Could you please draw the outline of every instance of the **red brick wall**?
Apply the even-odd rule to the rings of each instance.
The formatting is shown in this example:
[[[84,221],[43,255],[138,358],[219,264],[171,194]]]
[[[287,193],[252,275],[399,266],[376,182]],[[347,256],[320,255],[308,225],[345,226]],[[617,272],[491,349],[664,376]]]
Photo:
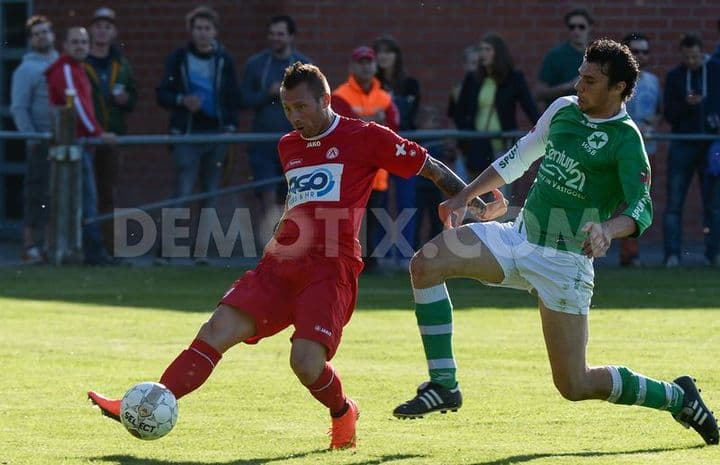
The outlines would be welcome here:
[[[579,2],[560,0],[525,0],[512,5],[505,1],[444,0],[363,0],[351,2],[322,0],[217,0],[210,3],[222,16],[220,39],[234,56],[240,69],[249,56],[265,46],[265,22],[270,15],[280,13],[291,14],[298,22],[297,46],[324,70],[333,87],[345,78],[348,54],[354,46],[370,42],[381,33],[390,33],[398,39],[403,49],[407,71],[421,81],[423,101],[444,108],[449,88],[462,77],[461,64],[463,47],[476,42],[486,31],[495,31],[505,37],[519,67],[533,85],[543,54],[567,36],[561,17]],[[35,12],[50,15],[59,34],[68,25],[87,24],[94,8],[111,3],[117,12],[122,46],[134,65],[140,88],[139,106],[129,121],[131,133],[163,133],[167,126],[167,115],[154,102],[154,86],[160,81],[163,60],[169,52],[188,39],[183,23],[184,14],[198,3],[182,0],[166,0],[113,2],[90,0],[35,0]],[[694,0],[682,2],[671,0],[597,0],[586,5],[595,19],[594,35],[619,39],[631,31],[645,32],[651,38],[653,70],[662,77],[677,62],[676,49],[680,35],[688,30],[702,33],[709,51],[718,41],[716,23],[720,15],[720,4],[715,0]],[[172,163],[164,147],[128,149],[120,190],[127,206],[164,197],[172,193]],[[664,197],[664,170],[665,146],[661,145],[660,152],[653,159],[657,216],[649,238],[658,241]],[[689,237],[699,239],[699,202],[694,185],[689,197],[688,226]],[[234,180],[240,183],[245,177],[241,159],[235,171]],[[243,113],[241,128],[247,128],[248,115]],[[235,151],[242,156],[242,146]]]

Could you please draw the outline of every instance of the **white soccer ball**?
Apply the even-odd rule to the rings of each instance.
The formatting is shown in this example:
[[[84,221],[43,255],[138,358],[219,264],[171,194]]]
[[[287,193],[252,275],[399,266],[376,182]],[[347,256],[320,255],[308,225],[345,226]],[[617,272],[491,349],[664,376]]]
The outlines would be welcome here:
[[[132,435],[142,440],[153,440],[161,438],[170,432],[176,424],[178,416],[178,408],[176,399],[172,392],[163,385],[155,382],[142,382],[129,389],[122,399],[120,411],[121,422]]]

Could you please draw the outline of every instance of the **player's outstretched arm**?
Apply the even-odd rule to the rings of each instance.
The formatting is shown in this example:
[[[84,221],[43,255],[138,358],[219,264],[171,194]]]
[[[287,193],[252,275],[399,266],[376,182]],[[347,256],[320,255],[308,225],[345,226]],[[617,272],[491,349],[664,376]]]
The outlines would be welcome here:
[[[422,168],[418,174],[430,180],[447,196],[452,197],[462,191],[466,186],[465,182],[444,164],[440,161],[428,155]]]
[[[444,194],[451,198],[442,204],[452,204],[459,203],[458,210],[463,209],[462,216],[468,207],[473,216],[480,220],[490,220],[504,214],[507,208],[507,202],[502,195],[496,188],[502,186],[504,182],[494,169],[486,175],[487,170],[468,186],[456,174],[440,161],[428,156],[419,174],[433,181]],[[487,204],[478,196],[496,190],[493,202]]]

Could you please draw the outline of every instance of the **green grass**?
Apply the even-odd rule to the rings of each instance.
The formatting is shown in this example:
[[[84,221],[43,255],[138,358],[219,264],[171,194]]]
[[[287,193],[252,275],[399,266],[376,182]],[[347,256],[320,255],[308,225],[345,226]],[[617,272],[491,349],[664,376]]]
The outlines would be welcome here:
[[[211,268],[123,269],[26,268],[0,271],[0,465],[99,464],[117,465],[396,464],[546,464],[720,464],[720,448],[699,447],[700,437],[676,424],[667,413],[598,402],[572,403],[562,400],[553,388],[533,298],[521,292],[487,288],[469,281],[455,281],[450,287],[456,306],[456,351],[466,403],[456,415],[437,415],[414,421],[398,421],[389,414],[398,402],[410,397],[416,385],[425,378],[424,360],[411,306],[411,296],[406,275],[363,278],[358,308],[334,363],[341,373],[346,390],[361,406],[358,450],[326,453],[328,415],[295,380],[288,365],[289,331],[254,346],[239,346],[228,353],[208,384],[180,402],[180,422],[169,436],[154,442],[139,441],[89,407],[83,393],[91,387],[111,395],[120,395],[134,382],[157,379],[169,361],[184,348],[239,270]],[[702,269],[673,271],[649,270],[635,271],[600,269],[591,317],[589,362],[625,364],[642,373],[667,380],[688,371],[698,377],[709,404],[720,409],[720,369],[716,355],[720,340],[720,305],[717,298],[719,272]]]

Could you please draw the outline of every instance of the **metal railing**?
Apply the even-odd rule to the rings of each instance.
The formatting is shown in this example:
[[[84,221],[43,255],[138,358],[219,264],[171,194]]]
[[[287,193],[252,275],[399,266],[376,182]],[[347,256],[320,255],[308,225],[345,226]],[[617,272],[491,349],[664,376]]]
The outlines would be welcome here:
[[[74,115],[66,111],[64,123],[56,123],[55,134],[48,132],[38,133],[34,132],[0,131],[0,139],[51,141],[52,180],[51,178],[50,226],[55,232],[51,233],[50,256],[51,262],[58,264],[71,257],[71,261],[77,261],[81,223],[75,220],[81,210],[78,184],[80,159],[69,154],[81,152],[83,146],[103,145],[104,141],[98,137],[84,138],[74,138],[69,131],[74,130]],[[272,142],[279,140],[283,133],[224,133],[218,134],[162,135],[133,135],[117,136],[117,146],[197,144]],[[525,135],[527,131],[479,131],[440,129],[431,130],[404,131],[399,134],[406,138],[419,141],[443,139],[465,140],[470,139],[498,139],[515,140]],[[249,182],[236,186],[149,203],[134,208],[146,211],[177,206],[184,203],[210,198],[234,194],[282,182],[284,177],[276,177],[264,180]],[[644,136],[645,140],[666,141],[676,140],[689,141],[720,141],[720,134],[685,134],[652,132]],[[95,223],[122,217],[131,209],[125,209],[123,213],[107,213],[84,219],[81,224]],[[63,189],[63,183],[72,181],[71,196]]]

